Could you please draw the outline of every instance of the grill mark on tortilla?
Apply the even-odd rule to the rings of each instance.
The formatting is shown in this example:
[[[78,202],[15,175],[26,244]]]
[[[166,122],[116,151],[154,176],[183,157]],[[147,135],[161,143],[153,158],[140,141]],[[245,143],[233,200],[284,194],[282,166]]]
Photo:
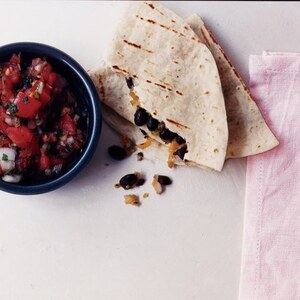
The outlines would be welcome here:
[[[178,64],[178,61],[173,61],[173,63]]]
[[[182,92],[178,91],[176,91],[176,95],[177,94],[182,96],[184,94]]]
[[[158,83],[154,83],[155,85],[160,87],[166,89],[166,86]]]
[[[219,44],[215,38],[212,34],[209,29],[206,28],[207,31],[209,35],[215,44],[219,45]],[[202,32],[202,29],[201,30]]]
[[[146,21],[151,24],[160,26],[161,27],[169,31],[171,31],[179,35],[180,36],[184,36],[182,37],[186,36],[182,33],[177,31],[178,30],[173,29],[170,27],[163,24],[157,22],[151,19],[146,19],[138,15],[136,15],[136,17],[143,21]]]
[[[164,16],[164,14],[151,3],[143,2],[150,7],[152,9],[157,11],[162,15]]]
[[[206,30],[209,34],[214,43],[219,46],[220,47],[218,47],[225,59],[230,66],[236,77],[238,78],[242,85],[245,92],[248,94],[250,102],[251,101],[255,101],[252,99],[254,99],[250,92],[248,88],[245,84],[238,72],[237,72],[235,68],[228,57],[223,49],[219,44],[213,35],[207,27],[205,27]],[[222,59],[219,55],[218,59]],[[202,34],[203,34],[202,28],[201,30]]]
[[[116,65],[113,65],[112,68],[113,68],[127,74],[129,74],[129,72],[124,69],[122,69]]]
[[[126,44],[134,47],[140,49],[149,53],[153,53],[153,51],[143,48],[142,47],[141,45],[138,45],[134,43],[130,42],[129,41],[124,39],[123,42],[127,43]]]
[[[150,8],[155,9],[154,5],[151,3],[150,4],[146,2],[144,3],[147,4]]]
[[[162,88],[166,89],[171,92],[172,90],[173,89],[159,83],[154,83],[154,85],[155,85]]]
[[[208,39],[207,38],[205,34],[205,33],[201,27],[201,33],[204,39],[206,44],[210,47],[211,46]]]
[[[180,128],[191,129],[189,127],[185,125],[171,119],[169,119],[167,118],[166,120],[171,123]]]
[[[138,78],[138,76],[134,74],[132,75],[126,70],[119,67],[120,66],[114,65],[113,64],[112,68],[126,74],[130,75],[131,77]]]
[[[145,81],[148,83],[152,83],[152,81],[148,80]]]
[[[199,39],[194,36],[192,36],[191,39],[199,43],[202,43],[200,39]]]
[[[172,85],[166,82],[164,82],[164,81],[159,79],[159,82],[167,86],[168,87],[172,88]]]
[[[171,20],[172,23],[176,23],[176,21],[175,20]]]

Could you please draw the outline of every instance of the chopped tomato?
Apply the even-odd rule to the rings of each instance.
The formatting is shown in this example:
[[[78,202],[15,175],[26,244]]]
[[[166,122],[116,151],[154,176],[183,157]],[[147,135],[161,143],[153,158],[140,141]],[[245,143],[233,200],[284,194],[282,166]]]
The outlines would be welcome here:
[[[49,169],[50,165],[50,161],[48,156],[45,153],[45,151],[42,147],[40,150],[41,154],[40,161],[40,166],[42,170],[44,170]]]
[[[50,165],[52,166],[59,165],[64,163],[64,159],[63,159],[59,157],[50,156],[49,158],[50,160]]]
[[[0,147],[6,147],[13,148],[16,154],[14,168],[10,171],[12,175],[21,175],[34,180],[43,176],[55,175],[59,173],[66,160],[70,161],[73,155],[83,147],[85,139],[82,129],[79,125],[85,126],[78,122],[83,115],[80,104],[74,96],[65,78],[53,71],[51,65],[43,58],[34,58],[29,66],[23,69],[20,59],[22,55],[13,55],[9,61],[0,64]],[[74,119],[70,116],[75,113]],[[0,178],[2,173],[0,167]]]
[[[42,103],[38,100],[33,97],[29,96],[28,96],[23,92],[19,92],[15,100],[15,102],[17,106],[17,111],[16,115],[23,118],[30,119],[34,118],[37,114],[42,105]]]
[[[23,125],[19,126],[21,127],[9,127],[6,129],[8,137],[12,140],[12,142],[16,144],[18,146],[16,147],[25,148],[31,145],[30,144],[33,138],[33,132],[25,126]]]
[[[66,133],[70,135],[75,135],[77,131],[76,125],[74,121],[69,114],[65,114],[59,121],[58,126],[59,129]]]
[[[20,56],[15,54],[14,53],[10,59],[10,63],[15,64],[15,65],[20,64]]]
[[[20,150],[20,154],[19,156],[24,158],[25,157],[29,157],[33,155],[38,154],[40,150],[39,147],[38,138],[35,136],[34,136],[31,142],[27,147]]]
[[[56,73],[52,72],[49,74],[49,76],[47,82],[50,86],[53,86],[57,78],[57,77]]]
[[[21,157],[19,156],[16,160],[16,168],[19,172],[22,171],[22,172],[26,171],[29,165],[29,157]]]
[[[11,142],[8,138],[8,137],[4,135],[0,135],[0,147],[8,147]]]
[[[51,65],[47,63],[47,64],[44,65],[41,72],[41,77],[46,81],[48,81],[49,76],[52,71],[52,69]]]
[[[39,99],[43,107],[51,100],[50,92],[47,92],[46,88],[44,88],[42,92],[39,96]]]
[[[8,133],[7,132],[7,130],[6,130],[9,126],[2,120],[0,118],[0,132],[2,132],[4,134]]]

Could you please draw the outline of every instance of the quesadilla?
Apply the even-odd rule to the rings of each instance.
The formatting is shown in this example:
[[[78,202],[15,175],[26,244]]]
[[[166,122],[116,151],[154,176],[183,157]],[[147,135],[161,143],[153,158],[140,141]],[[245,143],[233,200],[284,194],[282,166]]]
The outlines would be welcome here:
[[[243,82],[221,48],[203,22],[199,16],[194,15],[185,20],[189,25],[183,25],[185,30],[190,25],[198,36],[201,42],[207,46],[213,55],[217,65],[220,74],[225,103],[227,114],[227,119],[229,130],[229,139],[226,157],[242,157],[257,154],[269,150],[278,145],[278,141],[266,124],[259,110]],[[129,75],[125,69],[121,72],[116,68],[111,67],[102,61],[101,65],[93,69],[89,73],[96,86],[103,104],[103,116],[110,126],[122,135],[124,135],[131,139],[134,143],[142,147],[149,146],[145,151],[154,156],[167,161],[173,153],[171,147],[163,141],[158,139],[156,135],[152,136],[151,132],[146,134],[144,130],[145,126],[137,127],[134,123],[134,118],[131,104],[134,98],[137,103],[141,101],[136,94],[144,95],[142,91],[140,94],[141,82],[144,87],[143,78],[137,78],[136,74]],[[175,155],[173,162],[176,164],[199,165]],[[167,14],[166,12],[159,9],[156,4],[147,1],[146,5],[160,13]],[[151,36],[155,34],[155,30],[147,29],[147,34]],[[155,101],[161,101],[159,94],[154,96]],[[116,51],[117,55],[121,58],[121,51]],[[177,22],[172,18],[171,23]],[[163,67],[160,74],[164,74]],[[138,85],[133,90],[133,85]],[[139,28],[141,35],[143,30]],[[139,55],[135,51],[134,55]],[[131,48],[127,51],[133,51]],[[129,111],[125,110],[129,107]]]
[[[214,58],[208,49],[198,38],[191,28],[179,17],[156,2],[132,2],[119,26],[106,55],[105,60],[110,67],[118,72],[122,73],[128,78],[133,78],[134,86],[130,93],[132,100],[119,102],[114,99],[106,99],[105,104],[113,109],[120,115],[145,131],[151,138],[163,143],[169,143],[171,151],[188,164],[195,164],[220,171],[224,163],[228,139],[228,132],[224,99],[217,67]],[[152,130],[145,124],[148,118],[155,119],[157,126]],[[173,163],[169,160],[169,167]]]
[[[226,158],[243,157],[248,156],[264,152],[273,148],[279,144],[278,141],[267,125],[255,102],[251,96],[249,91],[223,50],[204,23],[198,15],[193,15],[185,20],[191,27],[203,43],[208,47],[215,59],[220,75],[225,102],[229,133],[229,138]]]
[[[138,148],[142,149],[144,153],[150,157],[154,157],[167,162],[169,155],[169,146],[164,143],[160,143],[154,139],[151,139],[145,132],[135,125],[121,116],[113,109],[104,103],[110,99],[115,99],[116,102],[131,101],[131,97],[128,91],[128,86],[124,75],[116,72],[110,68],[103,62],[93,70],[89,71],[89,74],[97,89],[100,99],[101,99],[102,115],[107,124],[123,137],[130,139]],[[183,161],[180,159],[175,159],[175,165],[184,165]]]

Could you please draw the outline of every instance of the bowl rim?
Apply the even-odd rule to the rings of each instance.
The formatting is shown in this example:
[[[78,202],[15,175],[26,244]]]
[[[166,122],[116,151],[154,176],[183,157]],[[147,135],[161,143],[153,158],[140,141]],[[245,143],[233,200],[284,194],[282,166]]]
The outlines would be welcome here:
[[[64,173],[60,176],[51,179],[50,181],[37,184],[25,185],[5,182],[0,179],[0,190],[6,192],[23,195],[30,195],[46,193],[58,189],[73,179],[90,161],[95,152],[100,136],[102,125],[102,119],[99,96],[95,87],[90,77],[80,64],[74,59],[63,51],[55,47],[46,44],[34,42],[17,42],[0,46],[0,57],[6,54],[17,52],[35,52],[40,53],[47,58],[50,57],[67,66],[73,71],[83,84],[88,95],[87,98],[91,100],[91,109],[89,112],[92,123],[92,129],[86,142],[85,149],[80,155],[79,160],[75,163]]]

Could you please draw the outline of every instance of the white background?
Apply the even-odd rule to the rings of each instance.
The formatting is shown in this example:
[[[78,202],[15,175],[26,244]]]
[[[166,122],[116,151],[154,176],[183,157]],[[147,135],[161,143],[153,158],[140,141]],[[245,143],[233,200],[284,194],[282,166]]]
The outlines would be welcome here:
[[[138,163],[135,155],[122,162],[112,162],[106,152],[107,146],[118,142],[118,137],[104,124],[98,148],[92,161],[85,170],[70,183],[55,192],[37,196],[18,196],[0,192],[0,299],[87,300],[151,300],[188,300],[192,299],[237,300],[241,254],[246,161],[241,159],[227,162],[222,173],[180,168],[170,170],[163,164],[150,158]],[[0,44],[21,41],[34,41],[46,43],[57,47],[71,55],[86,69],[93,67],[99,61],[127,2],[34,1],[0,1]],[[244,79],[248,83],[248,54],[259,54],[262,50],[300,52],[299,32],[300,24],[300,3],[196,2],[165,2],[166,6],[185,18],[194,12],[201,15],[226,51]],[[142,207],[126,206],[123,202],[124,191],[112,187],[120,177],[132,171],[142,171],[148,180],[145,185],[135,191],[141,195],[145,192],[151,193],[148,199],[142,199]],[[151,186],[151,180],[154,173],[168,174],[174,181],[162,196],[156,196]]]

